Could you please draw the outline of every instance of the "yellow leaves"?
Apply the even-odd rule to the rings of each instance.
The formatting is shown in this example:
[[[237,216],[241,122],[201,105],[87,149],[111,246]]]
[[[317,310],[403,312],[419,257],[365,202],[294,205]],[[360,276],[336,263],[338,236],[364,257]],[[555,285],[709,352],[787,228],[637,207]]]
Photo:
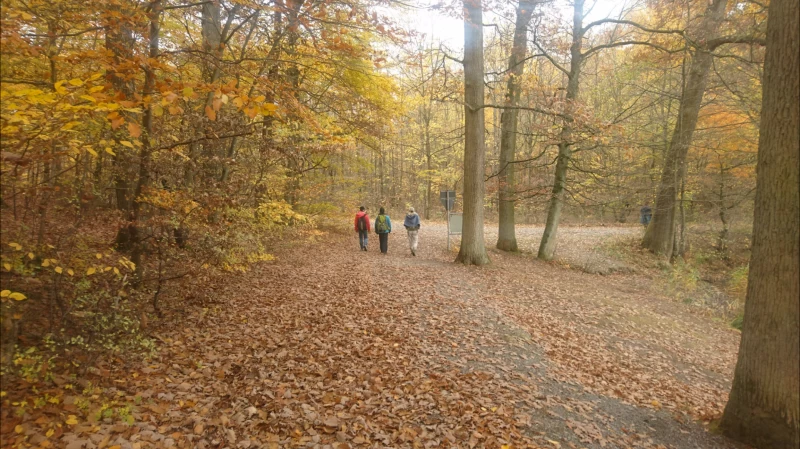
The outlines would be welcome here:
[[[80,122],[76,121],[70,121],[61,127],[60,131],[67,131],[71,129],[80,124]]]
[[[57,93],[63,95],[67,94],[68,90],[62,86],[66,82],[64,81],[59,81],[54,84],[54,88]]]
[[[90,147],[85,147],[86,151],[90,153],[93,157],[98,157],[98,153],[95,150]]]
[[[22,248],[22,246],[15,242],[7,243],[9,244],[7,245],[16,251],[20,251]]]
[[[27,297],[23,294],[19,292],[13,292],[9,290],[2,290],[0,293],[0,297],[4,298],[8,298],[16,301],[20,301],[26,299]]]
[[[138,124],[132,122],[128,124],[128,131],[131,137],[136,138],[140,137],[142,133],[142,129],[141,128]]]
[[[133,144],[129,141],[120,141],[120,144],[126,147],[134,149],[132,148],[134,148]]]
[[[91,96],[87,95],[81,95],[80,98],[81,98],[94,103],[97,102],[97,99]]]
[[[265,116],[273,115],[277,108],[277,105],[270,103],[266,103],[261,106],[261,114]]]
[[[92,274],[96,273],[97,269],[93,267],[89,267],[86,273],[87,276],[91,276]]]
[[[69,84],[73,86],[79,87],[83,85],[84,83],[83,81],[77,78],[72,78],[74,79],[69,80]]]
[[[6,270],[10,272],[12,268],[11,264],[7,263],[4,263],[3,266]]]
[[[31,260],[33,260],[35,257],[35,255],[31,252],[30,251],[27,255],[27,257]]]
[[[98,85],[100,86],[95,86],[89,89],[89,92],[92,93],[96,93],[102,91],[105,87],[106,86]]]
[[[76,425],[78,422],[77,417],[74,415],[69,415],[66,421],[65,420],[65,424],[70,425]]]
[[[63,272],[63,268],[59,266],[55,267],[55,272],[59,274],[62,274]]]
[[[16,425],[14,430],[16,431],[14,432],[20,434],[24,431],[24,427],[21,425]]]
[[[69,276],[74,276],[74,270],[70,269],[67,269],[67,272]]]
[[[101,259],[102,259],[103,255],[100,253],[96,253],[95,256],[98,260]]]
[[[55,430],[52,428],[48,430],[45,435],[49,438],[55,433]]]
[[[188,100],[190,98],[194,95],[194,92],[192,88],[191,87],[187,87],[182,90],[182,94],[184,98],[184,99]]]

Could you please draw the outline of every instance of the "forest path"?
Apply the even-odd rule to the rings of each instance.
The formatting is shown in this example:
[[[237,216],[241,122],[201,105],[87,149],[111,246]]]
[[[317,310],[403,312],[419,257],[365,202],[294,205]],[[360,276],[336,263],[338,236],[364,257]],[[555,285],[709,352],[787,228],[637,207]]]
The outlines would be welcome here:
[[[355,236],[329,238],[326,242],[301,245],[280,254],[277,261],[242,275],[209,294],[217,304],[182,315],[182,321],[160,332],[160,359],[141,367],[118,367],[106,380],[122,374],[127,379],[123,393],[140,397],[132,429],[109,421],[94,427],[77,425],[61,441],[76,448],[103,441],[123,447],[282,447],[358,448],[375,447],[425,447],[662,448],[731,448],[733,443],[707,432],[694,418],[716,416],[725,403],[736,353],[737,333],[647,289],[648,282],[633,275],[594,275],[525,257],[491,251],[491,266],[467,267],[451,263],[456,253],[446,251],[444,236],[434,225],[422,229],[419,256],[408,255],[404,231],[392,233],[388,256],[379,254],[373,233],[368,252],[359,252]]]

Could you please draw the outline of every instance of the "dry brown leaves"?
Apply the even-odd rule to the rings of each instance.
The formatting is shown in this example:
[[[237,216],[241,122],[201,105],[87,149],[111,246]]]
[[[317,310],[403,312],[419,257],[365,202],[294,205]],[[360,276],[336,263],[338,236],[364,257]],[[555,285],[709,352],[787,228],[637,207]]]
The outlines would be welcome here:
[[[389,256],[358,252],[356,242],[337,238],[331,243],[302,247],[280,256],[279,261],[220,285],[206,296],[219,299],[208,307],[173,316],[158,332],[159,357],[146,364],[101,363],[81,385],[91,382],[99,402],[112,396],[131,405],[132,425],[81,407],[82,394],[20,416],[3,410],[2,444],[23,447],[119,448],[174,447],[220,448],[299,447],[321,448],[438,447],[492,448],[551,447],[667,447],[673,434],[658,429],[659,424],[689,435],[687,441],[713,441],[709,447],[727,447],[692,424],[676,424],[661,408],[695,417],[717,414],[725,400],[736,336],[682,313],[645,294],[631,293],[627,278],[599,278],[516,257],[494,255],[494,266],[478,269],[450,264],[451,255],[432,247],[431,234],[423,234],[421,256],[414,258],[404,255],[402,237],[393,235]],[[20,399],[30,394],[30,386],[18,386],[9,393]],[[627,406],[607,397],[619,398],[636,406]]]

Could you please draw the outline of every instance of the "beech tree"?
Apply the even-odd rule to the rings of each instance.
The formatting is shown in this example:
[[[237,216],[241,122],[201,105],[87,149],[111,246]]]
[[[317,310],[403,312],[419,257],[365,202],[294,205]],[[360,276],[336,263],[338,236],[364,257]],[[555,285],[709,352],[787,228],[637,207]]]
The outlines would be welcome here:
[[[721,422],[724,433],[733,438],[761,448],[796,448],[800,446],[800,298],[800,138],[800,7],[797,1],[790,0],[772,0],[769,11],[758,156],[757,179],[751,259],[741,341],[731,394]]]
[[[499,166],[499,224],[497,248],[506,251],[518,251],[515,233],[515,202],[514,198],[515,172],[515,155],[517,139],[517,130],[519,109],[516,108],[519,102],[521,89],[520,84],[523,73],[527,50],[527,26],[531,19],[533,11],[533,2],[526,0],[520,0],[517,9],[512,48],[508,63],[508,79],[505,97],[505,106],[510,107],[502,112],[501,119],[501,136]]]
[[[466,264],[482,265],[489,263],[484,240],[484,180],[485,158],[484,82],[483,39],[482,6],[480,0],[463,0],[465,33],[464,50],[464,111],[465,115],[464,164],[463,223],[461,245],[456,261]]]

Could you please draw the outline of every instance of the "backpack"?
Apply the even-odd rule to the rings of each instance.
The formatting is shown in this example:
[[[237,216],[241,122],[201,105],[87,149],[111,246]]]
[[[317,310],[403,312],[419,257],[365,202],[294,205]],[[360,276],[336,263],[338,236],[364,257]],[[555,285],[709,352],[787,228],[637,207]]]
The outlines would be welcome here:
[[[358,230],[361,231],[365,231],[367,228],[366,219],[366,215],[361,215],[358,219]]]
[[[385,215],[379,215],[377,218],[375,228],[375,232],[378,233],[387,233],[388,231],[388,227]]]

